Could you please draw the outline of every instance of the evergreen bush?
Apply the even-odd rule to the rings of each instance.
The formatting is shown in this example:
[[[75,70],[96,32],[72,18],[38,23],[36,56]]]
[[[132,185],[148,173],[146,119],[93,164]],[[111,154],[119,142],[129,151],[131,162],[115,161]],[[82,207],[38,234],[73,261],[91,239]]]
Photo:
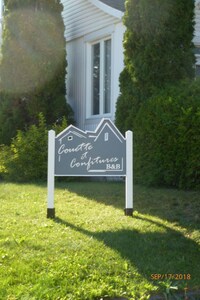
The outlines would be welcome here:
[[[0,144],[10,144],[11,138],[15,136],[18,130],[24,130],[32,124],[36,124],[38,115],[41,111],[48,125],[52,124],[65,115],[69,123],[73,121],[73,114],[71,108],[66,103],[65,79],[67,66],[64,33],[64,26],[61,14],[63,8],[59,1],[49,0],[5,0],[6,11],[4,17],[3,37],[1,53],[2,55],[0,63]]]
[[[38,119],[38,125],[32,125],[25,131],[18,130],[16,137],[12,139],[12,142],[10,146],[1,146],[0,151],[0,172],[3,179],[15,181],[20,182],[35,181],[40,180],[46,180],[47,176],[47,163],[48,149],[47,145],[48,137],[48,131],[46,123],[44,116],[40,112]],[[66,118],[63,117],[62,124],[58,125],[54,124],[53,129],[58,133],[67,127],[67,123]]]
[[[136,181],[140,183],[152,185],[160,185],[176,187],[186,189],[200,188],[200,80],[194,81],[185,81],[176,86],[170,86],[159,92],[148,101],[141,107],[134,123],[134,133],[135,177]]]
[[[131,79],[130,75],[127,69],[125,67],[124,69],[120,75],[120,90],[123,91],[118,98],[116,106],[115,124],[120,130],[123,133],[129,129],[132,128],[132,119],[136,117],[138,111],[140,106],[140,100],[139,94],[134,84]]]
[[[126,0],[126,9],[124,17],[124,22],[126,29],[124,40],[125,69],[120,76],[120,96],[117,103],[116,112],[116,123],[121,131],[131,129],[130,124],[137,114],[139,107],[151,97],[157,89],[161,89],[170,84],[175,84],[181,80],[194,77],[194,67],[195,59],[193,51],[194,47],[192,42],[194,29],[194,0],[153,0],[149,1],[143,0]]]

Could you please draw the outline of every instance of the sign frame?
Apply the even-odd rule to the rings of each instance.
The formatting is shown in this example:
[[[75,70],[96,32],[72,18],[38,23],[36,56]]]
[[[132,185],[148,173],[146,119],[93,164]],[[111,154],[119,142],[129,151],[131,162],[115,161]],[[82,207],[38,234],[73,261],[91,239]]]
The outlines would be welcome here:
[[[110,119],[103,118],[97,128],[94,132],[84,131],[81,130],[72,125],[69,126],[59,134],[56,137],[54,129],[48,132],[48,156],[47,193],[47,218],[55,218],[54,192],[55,188],[55,177],[60,176],[81,176],[93,177],[102,176],[110,176],[114,177],[116,176],[125,177],[125,207],[124,211],[126,216],[133,216],[133,135],[132,131],[127,131],[124,138],[117,128]],[[111,158],[101,159],[101,152],[105,151],[105,146],[99,153],[99,149],[95,143],[105,130],[105,127],[107,130],[105,134],[110,130],[109,134],[111,137],[115,135],[114,139],[120,139],[119,148],[122,147],[122,152],[116,150],[116,146],[114,152],[117,151],[116,157],[111,154]],[[72,148],[64,148],[66,144],[62,144],[62,140],[68,136],[67,146],[68,145],[69,137],[68,133],[70,133],[70,138],[74,132],[79,138],[83,135],[87,144],[80,144],[76,147]],[[73,169],[72,174],[68,171],[63,170],[63,162],[58,162],[62,153],[65,167],[68,163],[68,159],[70,156],[69,163],[71,160],[71,167],[67,166],[68,170]],[[119,156],[122,155],[121,161],[126,160],[123,167],[119,164],[111,164],[112,171],[106,162],[115,161],[113,160],[120,161]],[[72,164],[73,156],[78,152],[79,158],[79,162]],[[88,161],[91,161],[93,156],[97,157],[92,161],[95,163],[88,165]],[[92,170],[93,166],[100,169]],[[81,169],[82,165],[88,170]],[[81,170],[76,172],[74,169]],[[87,148],[83,145],[89,145]],[[88,150],[88,147],[91,152],[85,150]],[[104,166],[103,170],[100,168]],[[109,143],[105,144],[109,146]],[[84,147],[84,151],[81,151]]]

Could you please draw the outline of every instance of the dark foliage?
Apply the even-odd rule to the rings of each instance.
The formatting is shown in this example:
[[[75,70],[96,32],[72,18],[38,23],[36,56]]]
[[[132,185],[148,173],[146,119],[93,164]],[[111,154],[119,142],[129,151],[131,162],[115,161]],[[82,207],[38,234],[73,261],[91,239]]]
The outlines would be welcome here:
[[[170,186],[185,189],[200,189],[200,80],[194,81],[185,81],[176,86],[170,86],[154,96],[142,106],[138,114],[134,123],[135,129],[134,139],[135,145],[134,154],[135,152],[135,177],[136,181],[144,184],[153,185]]]

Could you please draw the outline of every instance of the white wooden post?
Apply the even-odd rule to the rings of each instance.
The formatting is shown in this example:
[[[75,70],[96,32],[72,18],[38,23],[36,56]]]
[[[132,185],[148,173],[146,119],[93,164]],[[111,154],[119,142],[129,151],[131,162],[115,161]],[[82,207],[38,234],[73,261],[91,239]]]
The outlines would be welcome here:
[[[47,182],[48,187],[47,206],[47,218],[55,218],[54,198],[54,194],[55,178],[54,180],[55,172],[55,132],[54,130],[50,130],[48,133],[48,184]]]
[[[133,214],[133,136],[132,131],[127,131],[126,134],[126,177],[126,191],[125,210],[125,215],[128,216],[132,216]]]

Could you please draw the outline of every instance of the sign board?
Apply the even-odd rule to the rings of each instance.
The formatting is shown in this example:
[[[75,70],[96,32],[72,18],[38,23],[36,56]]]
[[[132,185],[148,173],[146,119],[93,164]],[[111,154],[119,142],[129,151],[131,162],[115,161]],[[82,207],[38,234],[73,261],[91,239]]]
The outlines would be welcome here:
[[[103,119],[97,128],[95,132],[85,132],[71,125],[58,135],[55,140],[55,176],[122,176],[126,175],[126,141],[122,134],[121,134],[110,120]]]
[[[72,125],[68,127],[56,136],[53,130],[49,130],[48,153],[48,200],[47,217],[55,217],[54,198],[54,184],[55,176],[126,176],[126,203],[125,214],[129,215],[133,212],[132,203],[132,189],[133,181],[132,174],[133,170],[132,155],[132,131],[126,131],[126,138],[122,135],[110,119],[102,119],[95,132],[83,131]]]

